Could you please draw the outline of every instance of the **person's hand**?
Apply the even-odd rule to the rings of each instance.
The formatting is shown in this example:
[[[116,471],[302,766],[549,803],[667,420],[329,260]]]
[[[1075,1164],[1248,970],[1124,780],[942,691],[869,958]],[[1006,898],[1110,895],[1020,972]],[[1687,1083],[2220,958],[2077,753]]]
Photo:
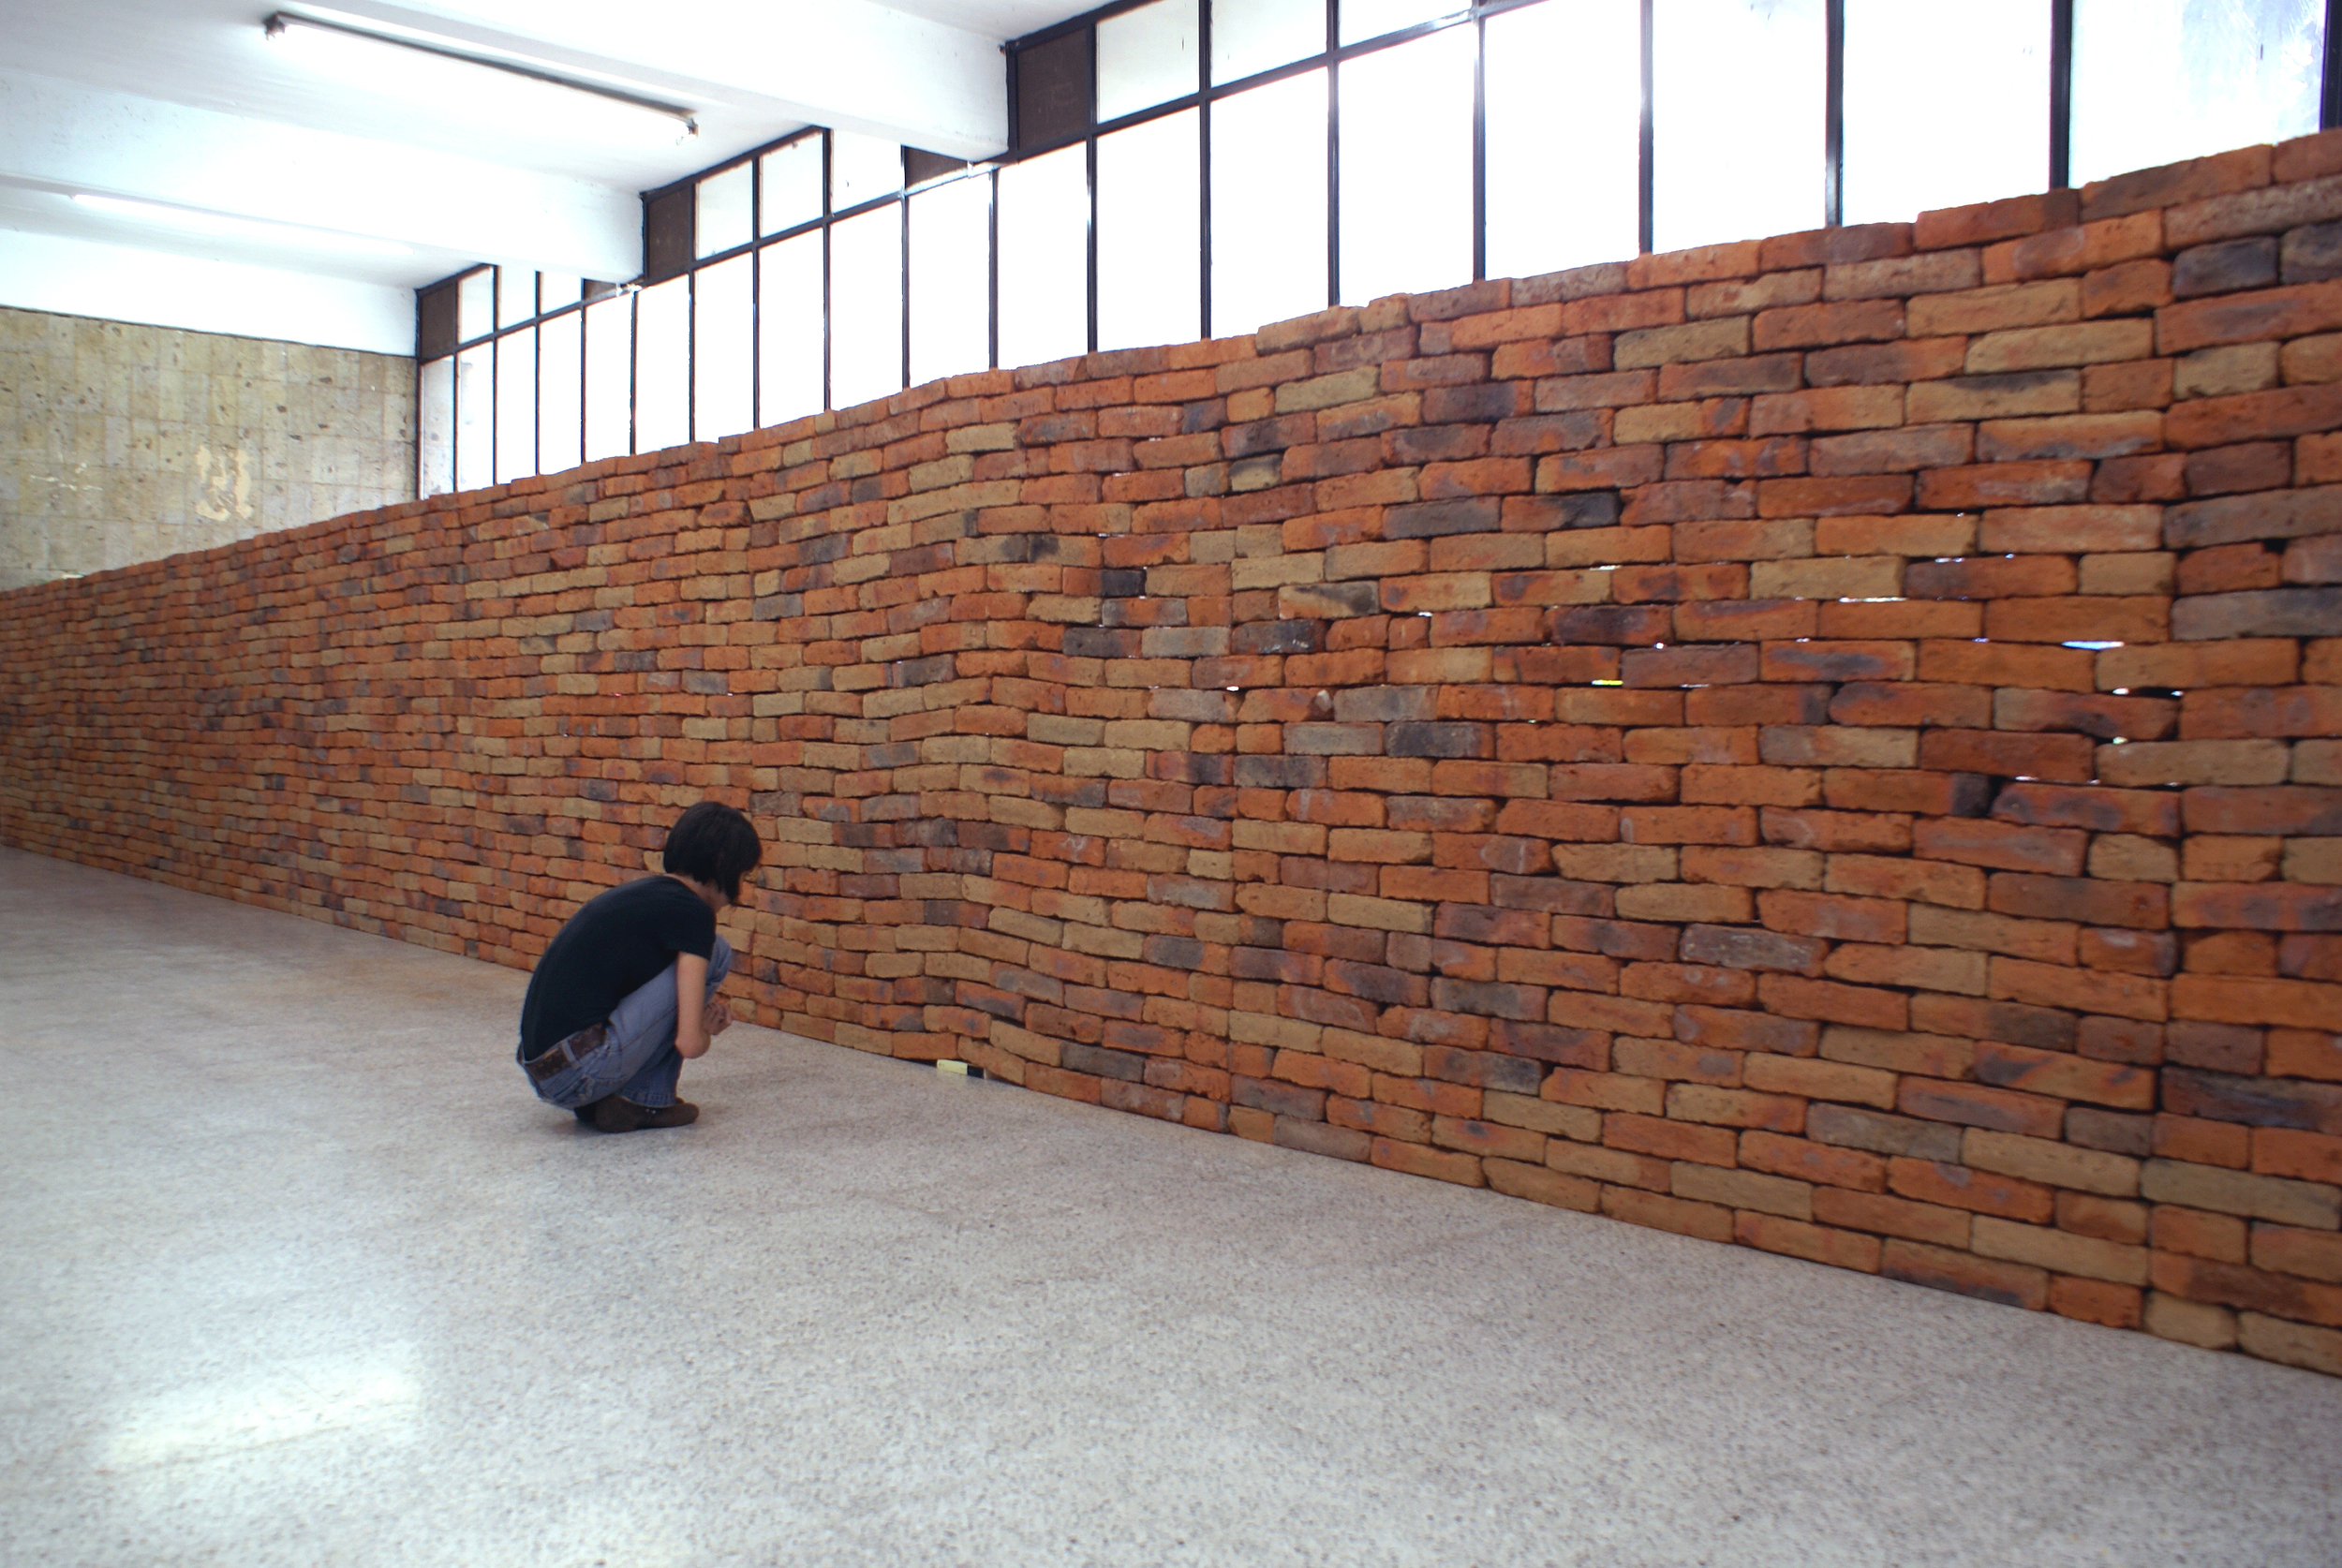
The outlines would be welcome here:
[[[726,1001],[719,998],[709,1003],[703,1013],[703,1025],[705,1034],[711,1038],[723,1032],[733,1020]]]

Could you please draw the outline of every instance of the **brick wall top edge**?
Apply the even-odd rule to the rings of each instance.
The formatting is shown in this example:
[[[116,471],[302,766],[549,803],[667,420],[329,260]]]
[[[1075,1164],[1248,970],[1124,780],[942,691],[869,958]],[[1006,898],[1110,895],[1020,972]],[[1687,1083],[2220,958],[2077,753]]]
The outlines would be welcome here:
[[[1581,300],[1743,277],[1793,267],[1846,263],[1981,244],[2006,244],[2044,237],[2057,229],[2172,208],[2186,211],[2255,192],[2272,195],[2342,172],[2342,131],[2332,131],[2125,173],[2074,191],[2037,193],[1921,214],[1914,223],[1868,225],[1706,246],[1515,280],[1498,279],[1402,299],[1409,318],[1432,322],[1527,304]],[[443,511],[524,510],[593,481],[644,474],[723,480],[732,471],[717,465],[725,454],[786,448],[825,429],[869,428],[953,396],[999,395],[1002,388],[1039,389],[1146,371],[1172,350],[1156,348],[1088,355],[1019,369],[978,372],[918,387],[855,408],[825,412],[741,436],[599,460],[560,475],[538,476],[480,491],[442,496],[306,525],[313,529],[354,521],[411,520]],[[1208,350],[1215,361],[1317,343],[1358,330],[1359,310],[1343,307],[1263,327],[1256,334],[1178,348]],[[2015,276],[2053,275],[2081,269],[2080,262],[2047,263],[2019,255]]]
[[[2270,185],[2274,148],[2261,144],[2120,174],[2082,186],[2082,216],[2084,222],[2122,216],[2157,207],[2166,207]]]
[[[2342,129],[2317,132],[2277,144],[2272,155],[2272,178],[2275,183],[2290,183],[2342,171]]]

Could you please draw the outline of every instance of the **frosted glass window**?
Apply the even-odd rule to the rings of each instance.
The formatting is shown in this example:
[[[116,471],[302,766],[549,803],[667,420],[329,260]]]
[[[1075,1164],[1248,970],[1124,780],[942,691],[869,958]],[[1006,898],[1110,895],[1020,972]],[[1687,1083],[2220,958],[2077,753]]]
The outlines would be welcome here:
[[[1200,150],[1197,111],[1188,110],[1100,138],[1097,150],[1098,284],[1099,348],[1108,349],[1189,342],[1200,337]]]
[[[823,406],[823,234],[816,229],[767,247],[759,252],[760,424],[771,425],[821,410]]]
[[[1216,337],[1247,334],[1264,324],[1321,310],[1327,306],[1327,80],[1322,68],[1220,100],[1213,106],[1211,332]]]
[[[1920,212],[1979,202],[2046,186],[2048,177],[2050,0],[1970,0],[1959,7],[1913,6],[1908,0],[1846,0],[1844,213],[1848,223],[1907,221]],[[1962,83],[1958,133],[1949,135],[1941,102],[1910,89],[1910,63],[1922,60],[1933,77]]]
[[[571,312],[547,321],[539,330],[538,413],[538,457],[540,473],[560,473],[579,466],[583,460],[583,313]]]
[[[759,161],[761,186],[760,219],[764,235],[781,232],[820,217],[823,212],[823,137],[818,133],[804,137],[763,155]]]
[[[642,290],[636,295],[634,418],[635,451],[653,452],[689,441],[689,278],[686,275]]]
[[[453,457],[453,412],[454,360],[451,357],[432,361],[422,368],[419,388],[420,494],[425,497],[450,492],[454,488]]]
[[[998,175],[1000,362],[1004,368],[1038,363],[1083,353],[1089,345],[1087,299],[1089,201],[1085,149],[1077,145],[1006,167]]]
[[[549,312],[578,303],[582,297],[583,278],[573,274],[541,274],[539,279],[540,311]]]
[[[1216,82],[1227,83],[1323,52],[1327,47],[1326,7],[1322,0],[1212,0],[1211,79]]]
[[[832,399],[834,407],[846,407],[886,396],[903,388],[901,205],[897,202],[833,226],[831,279]]]
[[[513,326],[529,319],[537,313],[536,293],[537,274],[530,271],[507,267],[497,269],[497,323],[500,328]]]
[[[751,282],[753,259],[743,254],[696,273],[693,315],[693,440],[706,441],[746,431],[753,425]]]
[[[1377,37],[1469,8],[1470,0],[1342,0],[1340,8],[1340,43],[1346,45]]]
[[[1823,0],[1656,0],[1654,42],[1654,244],[1659,252],[1808,229],[1823,225],[1825,35]],[[1964,117],[1937,99],[1947,137],[1965,136]]]
[[[464,276],[458,284],[458,341],[467,342],[489,333],[495,328],[495,268],[482,268]]]
[[[1491,277],[1525,276],[1636,256],[1639,241],[1640,24],[1638,0],[1579,0],[1567,5],[1550,1],[1490,17],[1486,25],[1486,270]],[[1571,149],[1567,159],[1552,155],[1558,145]],[[1569,81],[1568,94],[1557,93],[1554,82]]]
[[[2318,129],[2324,7],[2310,0],[2077,0],[2073,66],[2073,110],[2070,176],[2074,185],[2225,150],[2307,134]]]
[[[900,145],[851,132],[833,131],[831,161],[831,211],[838,212],[900,190],[904,182]]]
[[[696,257],[702,259],[742,246],[752,239],[753,166],[745,162],[700,180],[694,187]]]
[[[609,297],[586,306],[586,377],[585,458],[588,462],[629,453],[632,446],[632,293]]]
[[[1471,282],[1473,267],[1473,123],[1476,42],[1473,28],[1459,26],[1352,60],[1340,72],[1341,135],[1340,288],[1343,300],[1359,304],[1386,295],[1447,288]]]
[[[536,426],[536,331],[524,329],[497,339],[496,482],[502,483],[538,472],[535,447]]]
[[[495,375],[493,343],[483,343],[459,353],[456,363],[456,448],[455,479],[457,490],[473,490],[494,483],[494,435]]]
[[[972,176],[930,189],[910,199],[911,378],[912,385],[987,367],[990,347],[989,273],[990,181]]]
[[[1095,32],[1097,117],[1103,123],[1198,91],[1197,36],[1197,0],[1157,0],[1152,4],[1100,21]]]

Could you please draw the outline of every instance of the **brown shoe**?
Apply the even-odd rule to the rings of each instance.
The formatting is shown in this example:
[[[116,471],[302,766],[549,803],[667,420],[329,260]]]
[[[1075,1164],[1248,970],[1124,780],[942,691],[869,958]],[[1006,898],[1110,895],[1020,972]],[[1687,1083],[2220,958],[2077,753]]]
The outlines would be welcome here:
[[[596,1102],[591,1108],[593,1123],[600,1132],[615,1133],[641,1130],[679,1127],[692,1124],[698,1117],[698,1106],[680,1100],[669,1107],[656,1108],[642,1106],[615,1095]]]

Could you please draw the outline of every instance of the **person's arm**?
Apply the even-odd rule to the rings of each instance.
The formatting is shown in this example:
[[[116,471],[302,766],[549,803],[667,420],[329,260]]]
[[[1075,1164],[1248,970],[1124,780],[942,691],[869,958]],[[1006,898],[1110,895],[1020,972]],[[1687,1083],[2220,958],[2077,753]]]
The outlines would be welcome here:
[[[706,1053],[713,1042],[703,1014],[709,959],[686,953],[676,954],[675,967],[677,1012],[675,1043],[678,1053],[686,1058],[695,1058]]]

